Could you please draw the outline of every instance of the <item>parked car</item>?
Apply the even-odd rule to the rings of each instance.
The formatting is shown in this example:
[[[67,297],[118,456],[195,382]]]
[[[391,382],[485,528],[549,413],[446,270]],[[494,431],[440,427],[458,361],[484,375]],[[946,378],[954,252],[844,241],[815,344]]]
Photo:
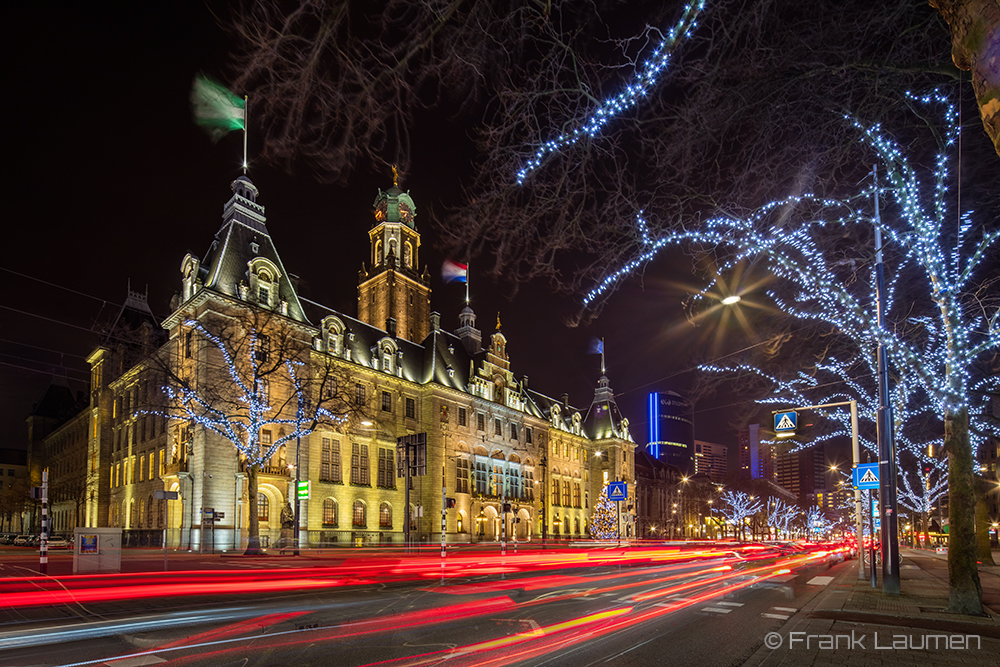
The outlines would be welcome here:
[[[30,546],[31,540],[33,536],[29,535],[19,535],[14,539],[13,544],[15,546]]]
[[[68,549],[72,548],[72,541],[63,536],[53,536],[48,538],[47,543],[47,549],[53,550],[58,549]]]
[[[12,545],[14,541],[18,534],[12,533],[6,533],[0,536],[0,545]]]

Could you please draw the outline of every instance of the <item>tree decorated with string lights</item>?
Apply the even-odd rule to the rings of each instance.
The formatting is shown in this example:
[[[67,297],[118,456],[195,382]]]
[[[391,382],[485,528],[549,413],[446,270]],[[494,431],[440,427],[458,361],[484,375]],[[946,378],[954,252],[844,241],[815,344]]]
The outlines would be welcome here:
[[[738,532],[744,525],[744,520],[757,514],[764,507],[761,499],[742,491],[727,490],[720,495],[721,506],[719,511],[725,518],[727,522],[733,526],[734,537],[739,537]]]
[[[250,311],[240,315],[206,321],[189,319],[184,322],[187,339],[180,343],[188,347],[183,354],[158,356],[158,370],[166,376],[164,408],[158,412],[164,416],[192,423],[231,443],[236,450],[247,477],[248,501],[248,543],[245,555],[261,554],[258,512],[258,475],[283,448],[308,436],[320,425],[333,429],[342,429],[351,416],[363,414],[365,406],[357,404],[348,393],[347,374],[326,355],[313,354],[308,339],[303,339],[300,331],[267,312]],[[203,371],[191,373],[184,362],[201,357],[208,361]],[[269,442],[263,439],[264,433],[278,434]],[[180,446],[193,447],[193,441],[189,440]]]
[[[908,389],[921,392],[933,412],[944,420],[944,448],[948,456],[950,609],[964,613],[982,613],[982,600],[975,555],[974,495],[974,460],[970,428],[970,407],[976,435],[996,434],[996,426],[982,413],[983,397],[1000,390],[1000,378],[988,370],[990,357],[1000,348],[1000,276],[982,270],[997,258],[990,254],[1000,234],[997,226],[975,225],[972,216],[949,206],[949,157],[958,143],[957,109],[938,91],[926,96],[910,96],[914,104],[944,110],[941,138],[929,189],[899,145],[880,128],[849,119],[886,170],[888,186],[875,185],[852,197],[833,199],[803,195],[775,201],[748,218],[716,217],[694,228],[653,235],[640,214],[636,221],[636,234],[643,239],[645,251],[601,282],[586,298],[592,301],[653,258],[662,249],[673,246],[698,247],[713,254],[722,273],[749,259],[763,259],[779,281],[768,293],[780,310],[792,316],[831,325],[837,333],[863,349],[874,341],[883,343],[893,373],[906,376]],[[873,252],[858,251],[857,244],[875,224],[889,240],[884,249],[889,269],[887,328],[878,327],[871,264]],[[876,196],[886,196],[895,205],[888,216],[876,220],[866,206]],[[857,280],[867,272],[869,280]]]
[[[846,362],[832,355],[785,379],[777,378],[759,367],[744,363],[725,366],[708,364],[700,366],[700,370],[726,378],[739,378],[744,391],[764,395],[754,401],[780,410],[792,406],[833,404],[856,400],[858,405],[859,441],[862,450],[877,460],[878,449],[875,434],[878,407],[874,345],[867,344],[863,353]],[[890,402],[893,408],[894,434],[898,460],[898,499],[901,504],[921,517],[925,527],[931,509],[947,491],[947,461],[943,456],[943,439],[940,435],[939,419],[919,384],[913,386],[914,379],[907,375],[898,375],[890,393]],[[851,416],[848,407],[839,407],[817,408],[811,411],[823,420],[827,428],[804,441],[784,439],[791,453],[835,439],[852,438]],[[975,444],[985,439],[974,438]],[[981,400],[973,394],[973,402]],[[774,445],[780,441],[764,441]]]
[[[590,523],[590,532],[593,537],[600,540],[615,540],[619,538],[618,519],[617,501],[611,501],[608,497],[608,485],[605,484],[594,507]]]
[[[767,524],[769,528],[774,528],[776,533],[775,537],[779,537],[783,532],[786,536],[789,532],[791,523],[799,512],[798,508],[793,505],[788,504],[779,498],[773,498],[766,504],[767,520]]]

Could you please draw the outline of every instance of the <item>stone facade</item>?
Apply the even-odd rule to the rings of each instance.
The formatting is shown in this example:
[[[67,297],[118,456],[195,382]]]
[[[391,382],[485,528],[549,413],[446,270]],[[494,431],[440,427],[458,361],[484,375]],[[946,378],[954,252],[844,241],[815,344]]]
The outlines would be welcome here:
[[[499,319],[494,334],[484,337],[475,326],[475,312],[466,307],[454,332],[446,331],[431,307],[428,271],[418,272],[420,237],[415,225],[413,200],[395,186],[376,197],[369,264],[359,275],[358,318],[300,301],[271,239],[255,185],[240,176],[224,209],[223,223],[204,259],[189,254],[181,263],[181,290],[165,323],[166,341],[130,367],[113,345],[103,345],[90,358],[95,379],[91,399],[88,456],[97,462],[87,478],[90,491],[85,515],[88,525],[120,525],[134,543],[157,544],[165,522],[168,544],[181,548],[233,549],[244,545],[253,501],[264,546],[278,547],[287,523],[295,475],[310,482],[310,498],[300,503],[301,543],[312,546],[402,543],[405,517],[411,516],[411,541],[435,544],[441,540],[442,508],[447,542],[586,537],[591,509],[606,481],[625,480],[635,497],[635,444],[603,373],[588,408],[581,409],[528,388],[527,377],[515,378]],[[218,350],[197,333],[197,324],[255,318],[258,332],[269,331],[272,350],[280,339],[313,382],[323,372],[344,395],[345,422],[319,425],[308,436],[283,443],[257,470],[257,497],[251,499],[248,463],[231,442],[197,422],[160,417],[165,398],[160,388],[170,377],[204,389],[219,385],[225,364]],[[411,479],[410,508],[406,507],[404,481],[396,476],[396,438],[423,433],[427,439],[426,475]],[[270,403],[291,416],[295,402],[288,382],[269,384]],[[180,498],[165,503],[153,497],[157,490],[178,491]],[[259,437],[275,444],[288,433],[277,427]],[[201,520],[207,507],[220,517],[203,532]],[[309,401],[325,401],[322,390],[312,390]]]

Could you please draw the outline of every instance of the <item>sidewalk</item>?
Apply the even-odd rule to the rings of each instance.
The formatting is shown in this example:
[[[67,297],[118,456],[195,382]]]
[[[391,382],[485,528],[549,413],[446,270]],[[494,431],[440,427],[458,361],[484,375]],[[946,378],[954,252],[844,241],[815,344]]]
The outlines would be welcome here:
[[[858,580],[857,560],[779,629],[765,636],[765,643],[742,667],[787,667],[791,666],[840,667],[958,665],[994,667],[1000,663],[1000,609],[987,607],[988,618],[947,613],[948,591],[946,569],[942,579],[940,569],[947,556],[905,549],[901,553],[901,596],[885,596],[879,588],[871,588],[869,579]],[[980,568],[980,576],[984,590],[993,601],[1000,592],[1000,566]]]

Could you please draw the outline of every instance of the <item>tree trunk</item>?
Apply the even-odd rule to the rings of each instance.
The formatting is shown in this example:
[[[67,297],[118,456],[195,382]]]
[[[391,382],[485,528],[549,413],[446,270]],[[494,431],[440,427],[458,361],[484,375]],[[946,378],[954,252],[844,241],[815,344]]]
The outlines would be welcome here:
[[[949,473],[949,520],[948,561],[950,594],[949,612],[973,615],[984,615],[981,586],[976,558],[974,464],[968,431],[968,410],[964,408],[957,412],[948,412],[945,416],[945,445],[948,453]]]
[[[980,564],[990,566],[995,565],[992,554],[989,532],[991,525],[989,510],[986,494],[986,480],[976,475],[976,503],[975,516],[977,551],[977,559]]]
[[[930,0],[929,4],[940,12],[948,24],[952,35],[952,55],[954,64],[961,70],[972,72],[972,85],[985,129],[1000,156],[1000,81],[997,77],[997,60],[1000,56],[1000,4],[995,0]]]
[[[260,546],[259,530],[258,507],[258,479],[259,463],[255,463],[250,465],[248,461],[247,470],[248,498],[248,545],[243,555],[262,555],[265,553]]]

